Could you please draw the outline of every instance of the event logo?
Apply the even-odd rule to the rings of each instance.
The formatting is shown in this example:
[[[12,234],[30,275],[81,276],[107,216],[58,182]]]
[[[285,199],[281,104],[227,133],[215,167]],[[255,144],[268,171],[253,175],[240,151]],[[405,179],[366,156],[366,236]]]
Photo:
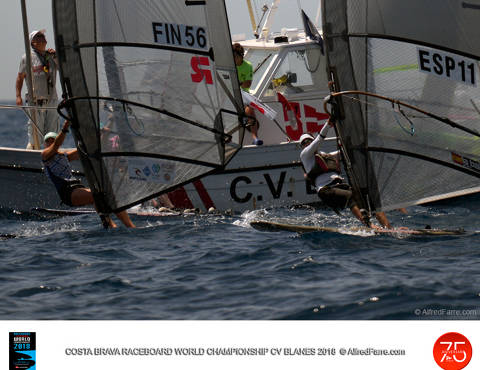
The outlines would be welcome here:
[[[454,332],[449,332],[439,337],[435,343],[433,350],[433,355],[436,362],[443,370],[459,370],[465,368],[471,360],[472,354],[472,347],[468,339],[461,334]]]
[[[36,369],[36,332],[9,332],[9,370],[27,369],[34,370]]]
[[[128,158],[128,167],[129,179],[138,181],[142,181],[151,183],[168,184],[172,184],[175,177],[176,166],[173,163],[156,159],[142,158],[136,158],[132,159]]]

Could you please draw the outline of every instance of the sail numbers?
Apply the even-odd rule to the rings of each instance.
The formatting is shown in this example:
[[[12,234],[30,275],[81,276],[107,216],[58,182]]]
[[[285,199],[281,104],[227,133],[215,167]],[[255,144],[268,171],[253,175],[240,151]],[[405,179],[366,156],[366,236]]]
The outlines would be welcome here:
[[[199,49],[203,50],[207,48],[207,36],[206,29],[202,27],[176,24],[152,22],[153,34],[154,42],[160,44],[172,46]]]
[[[475,60],[458,55],[444,52],[442,51],[430,49],[417,48],[418,54],[419,69],[422,72],[453,80],[469,85],[476,86],[477,84],[478,66]]]

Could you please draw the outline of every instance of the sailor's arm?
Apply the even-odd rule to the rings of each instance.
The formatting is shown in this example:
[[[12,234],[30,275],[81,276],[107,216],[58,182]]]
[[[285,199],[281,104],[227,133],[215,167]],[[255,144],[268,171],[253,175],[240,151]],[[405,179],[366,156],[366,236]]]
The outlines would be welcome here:
[[[252,80],[246,80],[241,83],[241,87],[246,89],[250,89],[250,88],[252,84]]]
[[[62,129],[55,139],[53,144],[42,151],[42,158],[44,161],[48,159],[54,154],[55,154],[63,143],[65,139],[66,134],[70,125],[70,122],[66,120]]]
[[[76,149],[74,149],[67,152],[67,157],[69,161],[78,160],[79,158],[78,150]]]
[[[70,123],[68,120],[66,120],[63,127],[61,131],[57,137],[60,141],[59,142],[59,146],[62,144],[65,139],[66,135],[69,131]],[[67,151],[66,154],[69,161],[78,160],[79,158],[78,150],[76,149],[72,149],[74,150]],[[61,137],[61,139],[58,138]]]
[[[49,48],[48,50],[47,48],[47,52],[52,58],[52,59],[57,67],[58,67],[58,60],[57,55],[55,49],[51,48]]]
[[[310,149],[314,152],[318,151],[321,145],[327,136],[330,126],[329,124],[325,124],[322,128],[320,132],[310,145],[307,148],[307,149],[312,148]]]
[[[307,172],[313,167],[314,163],[315,154],[318,150],[327,134],[329,128],[326,123],[317,137],[305,148],[304,148],[300,154],[300,158],[303,164],[305,169]]]
[[[16,89],[16,105],[17,105],[21,106],[23,103],[21,95],[23,84],[26,74],[24,73],[18,73],[17,75],[15,87]]]

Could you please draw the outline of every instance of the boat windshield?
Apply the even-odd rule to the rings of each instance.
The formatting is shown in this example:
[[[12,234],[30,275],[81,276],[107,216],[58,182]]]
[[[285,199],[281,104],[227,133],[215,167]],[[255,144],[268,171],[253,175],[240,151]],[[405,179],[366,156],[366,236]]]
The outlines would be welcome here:
[[[312,47],[314,48],[300,49],[289,51],[285,58],[275,72],[264,96],[275,96],[278,92],[286,96],[300,93],[314,91],[320,87],[324,88],[325,79],[324,76],[324,69],[320,68],[322,56],[319,47]]]
[[[246,55],[245,59],[251,62],[253,69],[253,78],[251,88],[251,92],[256,91],[268,67],[278,53],[278,50],[271,50],[249,49]]]

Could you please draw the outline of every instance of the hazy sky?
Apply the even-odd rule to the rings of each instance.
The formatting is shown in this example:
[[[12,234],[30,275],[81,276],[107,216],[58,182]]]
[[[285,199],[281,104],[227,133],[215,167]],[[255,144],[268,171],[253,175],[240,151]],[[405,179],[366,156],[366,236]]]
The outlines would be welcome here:
[[[0,14],[0,44],[3,45],[0,73],[0,100],[15,100],[15,81],[18,71],[19,61],[24,52],[23,30],[20,4],[20,0],[2,0],[2,8]],[[296,27],[303,28],[298,9],[298,2],[314,22],[320,0],[282,0],[276,16],[272,31],[278,31],[283,27],[292,28]],[[30,31],[45,28],[47,32],[48,47],[55,48],[53,34],[51,0],[26,0]],[[232,34],[245,33],[249,39],[252,35],[251,26],[245,0],[226,0]],[[274,0],[252,0],[253,5],[259,8],[266,3],[269,7]]]

